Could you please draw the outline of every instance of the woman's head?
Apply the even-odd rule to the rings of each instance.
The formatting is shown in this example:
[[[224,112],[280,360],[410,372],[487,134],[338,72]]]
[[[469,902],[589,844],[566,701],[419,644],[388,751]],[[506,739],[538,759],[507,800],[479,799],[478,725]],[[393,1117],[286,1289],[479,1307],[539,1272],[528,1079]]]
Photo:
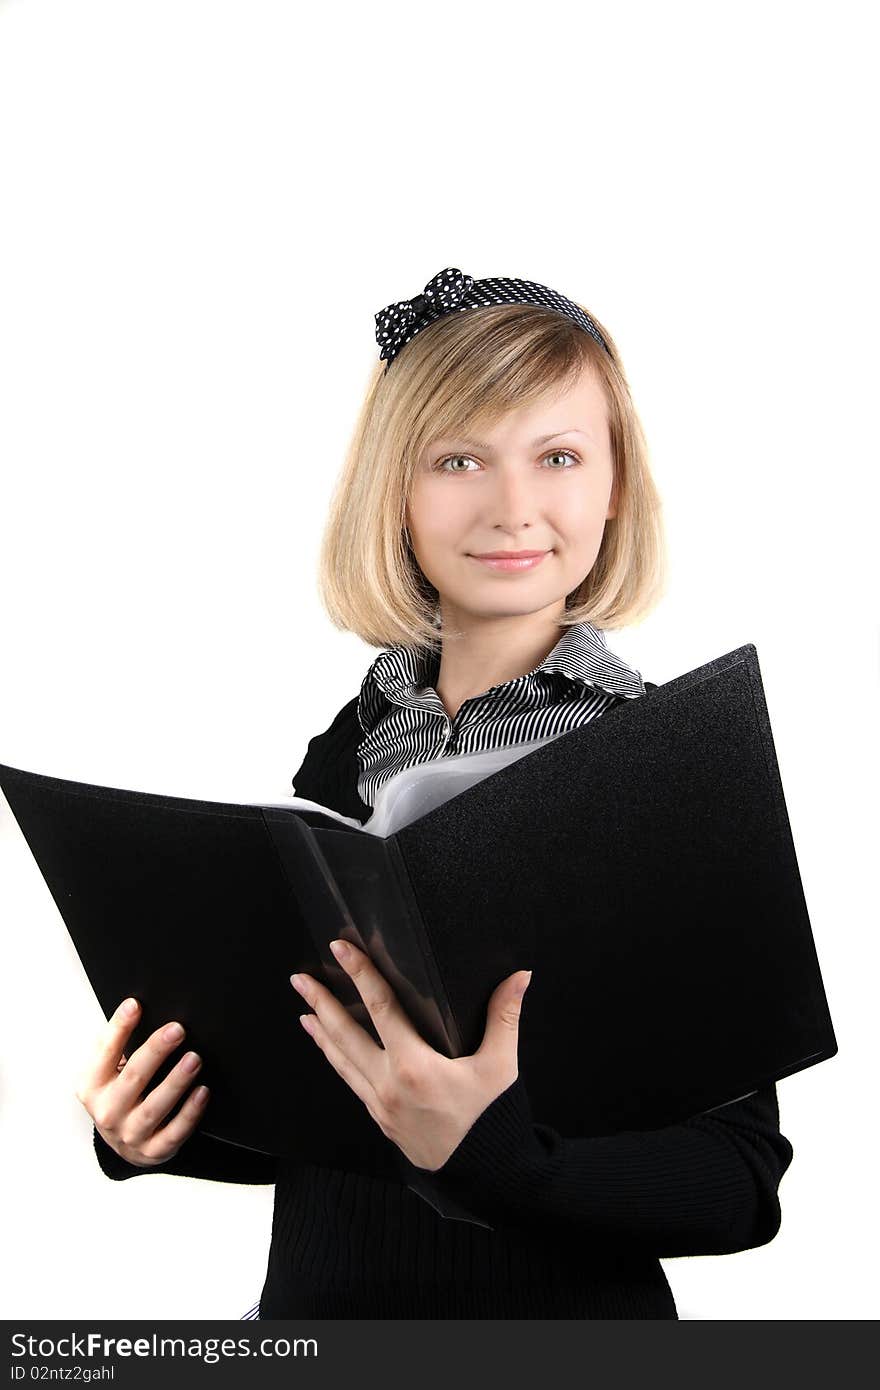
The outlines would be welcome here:
[[[416,335],[387,372],[379,365],[364,403],[332,504],[321,556],[320,591],[332,621],[376,646],[438,644],[437,615],[442,614],[444,636],[469,619],[554,611],[561,627],[585,619],[600,627],[617,627],[643,616],[657,601],[666,575],[661,503],[650,473],[645,440],[611,336],[592,315],[610,351],[563,315],[529,303],[478,308],[445,316]],[[539,566],[523,573],[497,572],[472,557],[484,551],[547,550]]]

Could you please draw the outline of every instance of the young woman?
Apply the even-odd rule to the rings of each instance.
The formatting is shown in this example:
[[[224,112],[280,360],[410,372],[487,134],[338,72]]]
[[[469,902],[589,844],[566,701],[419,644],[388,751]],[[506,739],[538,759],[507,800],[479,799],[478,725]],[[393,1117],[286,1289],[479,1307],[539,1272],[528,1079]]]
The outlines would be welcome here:
[[[664,557],[660,504],[619,354],[605,329],[578,304],[535,282],[507,279],[477,281],[451,267],[435,276],[416,299],[394,303],[375,317],[381,355],[334,499],[322,554],[322,594],[333,624],[384,648],[369,667],[358,693],[310,743],[294,782],[295,792],[366,822],[379,792],[398,771],[430,760],[562,733],[645,691],[641,675],[608,650],[603,633],[646,614],[662,589]],[[383,1042],[379,1047],[320,980],[292,976],[297,1012],[350,1104],[350,1138],[344,1151],[324,1152],[320,1135],[308,1136],[309,1158],[271,1158],[232,1147],[198,1132],[204,1103],[195,1090],[172,1119],[163,1124],[201,1065],[187,1054],[145,1102],[142,1087],[182,1038],[159,1029],[125,1062],[124,1046],[134,1024],[120,1005],[77,1094],[94,1119],[98,1161],[112,1179],[160,1170],[224,1181],[276,1183],[271,1245],[260,1317],[677,1318],[661,1257],[735,1252],[771,1241],[780,1226],[778,1185],[793,1156],[780,1130],[775,1086],[676,1126],[588,1138],[563,1138],[533,1113],[516,1063],[526,970],[500,981],[490,1000],[483,1043],[472,1056],[449,1060],[420,1039],[377,967],[354,946],[339,961],[352,978]],[[453,1196],[476,1220],[445,1218],[406,1182],[417,1172],[423,1192]],[[573,1086],[586,1085],[572,1058],[560,1057]]]

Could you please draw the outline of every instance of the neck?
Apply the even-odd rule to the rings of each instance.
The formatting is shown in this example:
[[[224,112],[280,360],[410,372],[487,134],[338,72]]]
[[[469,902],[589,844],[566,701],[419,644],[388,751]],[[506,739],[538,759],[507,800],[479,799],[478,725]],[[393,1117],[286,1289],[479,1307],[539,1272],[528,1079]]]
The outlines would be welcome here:
[[[442,622],[441,633],[449,632],[457,635],[444,637],[436,686],[437,694],[452,719],[465,700],[484,693],[494,686],[528,673],[540,664],[556,645],[564,631],[558,625],[564,611],[564,601],[532,614],[484,618],[454,610],[441,603]]]

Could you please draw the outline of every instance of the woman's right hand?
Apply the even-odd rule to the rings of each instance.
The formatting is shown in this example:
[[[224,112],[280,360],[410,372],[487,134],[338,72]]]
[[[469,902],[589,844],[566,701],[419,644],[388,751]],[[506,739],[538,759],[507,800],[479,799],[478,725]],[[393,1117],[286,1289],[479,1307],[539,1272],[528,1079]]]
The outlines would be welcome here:
[[[90,1063],[82,1075],[75,1094],[90,1115],[100,1135],[120,1157],[137,1166],[154,1167],[170,1161],[190,1135],[203,1115],[208,1094],[206,1087],[200,1087],[189,1096],[177,1115],[160,1129],[161,1122],[191,1084],[202,1063],[196,1053],[187,1052],[160,1084],[141,1100],[145,1087],[160,1065],[180,1043],[186,1033],[179,1024],[166,1024],[158,1029],[127,1059],[123,1049],[140,1015],[139,1003],[130,1015],[122,1002],[106,1025]],[[179,1028],[178,1036],[166,1037],[166,1029]]]

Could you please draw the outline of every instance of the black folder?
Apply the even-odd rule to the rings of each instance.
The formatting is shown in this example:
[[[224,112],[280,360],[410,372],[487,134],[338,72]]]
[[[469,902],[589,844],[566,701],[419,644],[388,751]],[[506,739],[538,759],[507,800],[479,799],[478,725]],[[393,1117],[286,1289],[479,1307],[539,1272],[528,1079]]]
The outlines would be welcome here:
[[[369,954],[426,1040],[449,1057],[472,1053],[481,1043],[490,993],[513,970],[533,969],[520,1026],[520,1069],[535,1118],[572,1137],[675,1124],[836,1055],[836,1045],[791,835],[755,647],[749,643],[611,710],[533,750],[383,839],[325,809],[206,801],[85,784],[0,765],[0,784],[52,894],[106,1016],[129,994],[143,1006],[128,1052],[169,1019],[182,1021],[213,1096],[199,1128],[220,1139],[270,1153],[306,1153],[308,1134],[344,1154],[352,1104],[364,1108],[296,1021],[309,1008],[288,983],[292,971],[305,970],[326,984],[375,1039],[375,1031],[351,981],[327,948],[336,936],[352,940]],[[162,1080],[181,1053],[176,1052],[150,1084]]]

